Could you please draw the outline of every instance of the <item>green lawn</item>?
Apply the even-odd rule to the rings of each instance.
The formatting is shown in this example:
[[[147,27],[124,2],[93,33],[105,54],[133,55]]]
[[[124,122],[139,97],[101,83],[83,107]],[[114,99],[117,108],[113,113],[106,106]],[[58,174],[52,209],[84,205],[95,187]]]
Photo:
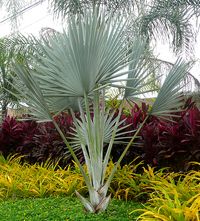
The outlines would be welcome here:
[[[141,204],[134,202],[127,202],[116,200],[112,200],[106,212],[98,214],[88,214],[84,212],[82,207],[78,199],[70,197],[59,197],[55,198],[51,197],[52,198],[33,199],[11,200],[4,201],[0,202],[0,221],[83,221],[81,220],[98,221],[108,220],[117,221],[123,221],[134,220],[137,218],[137,214],[129,215],[130,212],[135,209],[142,208]]]

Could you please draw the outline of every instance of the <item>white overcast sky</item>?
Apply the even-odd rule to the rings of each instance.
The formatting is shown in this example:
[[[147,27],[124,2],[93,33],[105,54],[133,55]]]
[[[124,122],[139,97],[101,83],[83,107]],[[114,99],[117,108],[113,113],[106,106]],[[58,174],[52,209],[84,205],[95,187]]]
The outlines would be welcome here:
[[[41,28],[45,27],[49,27],[59,31],[63,30],[62,29],[62,25],[61,21],[55,20],[48,10],[48,1],[44,1],[43,3],[27,11],[23,14],[23,19],[22,19],[20,24],[19,31],[23,33],[24,34],[31,34],[38,35]],[[161,59],[172,62],[175,62],[176,58],[173,54],[171,50],[169,49],[169,45],[161,43],[162,42],[156,42],[156,46],[154,50],[156,56]],[[1,23],[1,21],[7,16],[2,9],[0,12],[0,37],[11,34],[12,32],[10,25],[8,21]],[[194,55],[195,53],[195,58],[200,61],[200,33],[197,38],[197,43],[196,43],[194,48],[195,50]],[[192,69],[191,72],[194,76],[200,80],[200,63],[197,62]]]

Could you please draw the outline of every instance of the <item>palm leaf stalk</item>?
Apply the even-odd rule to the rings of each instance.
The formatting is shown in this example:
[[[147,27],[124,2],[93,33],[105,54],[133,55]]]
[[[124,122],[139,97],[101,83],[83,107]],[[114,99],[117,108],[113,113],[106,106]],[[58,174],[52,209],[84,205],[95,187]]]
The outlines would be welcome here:
[[[48,42],[38,43],[43,55],[29,66],[24,67],[15,63],[15,71],[23,83],[24,87],[23,91],[16,86],[23,95],[31,111],[32,116],[39,121],[52,121],[79,167],[87,186],[89,194],[89,199],[86,199],[77,192],[77,194],[87,211],[95,213],[105,210],[109,204],[110,198],[107,194],[110,183],[116,170],[127,151],[145,123],[149,116],[170,117],[182,103],[179,92],[181,88],[181,81],[187,73],[188,66],[179,60],[173,67],[160,90],[160,92],[152,109],[147,117],[130,140],[112,171],[107,177],[106,170],[109,160],[112,147],[116,139],[119,143],[119,138],[124,139],[123,134],[123,130],[128,126],[123,126],[124,120],[120,121],[121,109],[115,118],[113,113],[105,109],[104,100],[104,92],[108,85],[112,85],[116,77],[122,77],[126,74],[131,75],[125,94],[128,97],[140,94],[144,92],[143,87],[146,87],[147,72],[140,60],[145,51],[144,42],[136,40],[137,44],[133,44],[131,50],[129,42],[124,37],[123,20],[111,18],[107,19],[104,14],[92,13],[77,21],[75,17],[70,21],[68,33],[60,34]],[[73,137],[73,141],[70,143],[61,130],[55,121],[52,113],[58,114],[59,112],[71,108],[67,100],[75,98],[78,103],[81,118],[77,119],[72,109],[71,110],[74,122]],[[79,162],[73,148],[74,144],[81,147],[84,155],[87,168],[87,173]],[[128,64],[131,68],[127,71],[122,71]],[[105,155],[103,151],[105,143],[108,144]],[[92,103],[92,110],[90,107]]]
[[[86,208],[91,208],[90,212],[98,212],[106,209],[110,199],[110,196],[107,197],[108,188],[105,188],[104,183],[106,169],[109,162],[110,152],[117,132],[121,129],[123,129],[123,127],[119,129],[119,127],[124,121],[120,121],[121,111],[119,112],[117,118],[113,119],[113,115],[106,111],[104,105],[99,107],[100,102],[99,97],[99,93],[97,90],[94,95],[94,99],[93,116],[91,116],[91,111],[89,107],[89,102],[87,96],[85,96],[85,104],[86,108],[85,112],[80,105],[81,120],[77,120],[72,112],[76,130],[75,133],[77,133],[79,137],[79,141],[82,148],[90,180],[92,187],[89,191],[90,202],[83,198],[80,194],[76,192],[77,196],[81,199],[81,201],[87,205]],[[110,139],[106,155],[103,154],[106,137],[107,137],[109,132]],[[106,128],[111,126],[111,131],[107,131]]]

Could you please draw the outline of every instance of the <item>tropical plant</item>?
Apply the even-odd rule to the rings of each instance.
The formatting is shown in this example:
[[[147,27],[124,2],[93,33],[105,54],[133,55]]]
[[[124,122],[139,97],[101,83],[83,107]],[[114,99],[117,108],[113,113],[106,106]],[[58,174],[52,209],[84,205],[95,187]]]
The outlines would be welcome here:
[[[31,165],[26,163],[21,163],[23,157],[18,157],[14,156],[5,158],[0,155],[0,199],[20,198],[39,197],[39,198],[53,196],[73,196],[76,189],[84,196],[87,196],[87,189],[79,168],[76,164],[66,166],[64,169],[59,167],[59,161],[52,163],[49,158],[45,163],[40,164],[36,163]],[[136,163],[136,158],[132,164],[122,166],[124,167],[119,166],[117,171],[114,176],[108,191],[114,198],[128,200],[135,200],[146,203],[150,206],[151,199],[162,193],[162,189],[166,191],[172,203],[174,199],[174,192],[178,193],[178,200],[182,205],[184,204],[199,193],[199,181],[200,175],[199,171],[192,170],[187,173],[168,173],[166,168],[158,171],[151,167],[143,168],[144,172],[137,173],[138,166],[142,166],[142,163]],[[110,161],[106,170],[106,176],[110,176],[109,175],[115,165],[112,161]],[[194,163],[198,168],[198,163]],[[86,169],[85,164],[83,169]]]
[[[68,16],[76,14],[76,15],[85,14],[89,10],[97,7],[106,11],[106,13],[112,15],[116,13],[119,13],[130,20],[128,30],[125,34],[129,35],[129,41],[133,40],[135,33],[139,34],[143,37],[144,35],[149,41],[152,39],[162,38],[169,41],[175,52],[179,51],[182,49],[187,52],[191,52],[193,50],[193,46],[192,42],[194,42],[197,28],[193,28],[191,21],[199,17],[199,12],[200,4],[198,0],[182,0],[174,2],[173,0],[138,0],[130,1],[112,0],[108,1],[96,0],[79,0],[75,1],[71,0],[66,1],[64,0],[49,0],[49,7],[57,17],[61,16],[64,20]],[[45,0],[34,1],[36,0],[14,0],[10,1],[6,0],[0,0],[0,6],[6,11],[8,16],[7,20],[10,20],[14,30],[18,29],[19,21],[23,14],[23,12],[43,2]]]
[[[15,63],[16,73],[23,83],[24,87],[23,94],[30,109],[32,117],[40,121],[51,121],[59,133],[69,150],[80,170],[83,176],[89,192],[89,200],[83,197],[77,191],[77,195],[83,203],[86,210],[95,213],[105,210],[111,197],[106,195],[112,179],[121,161],[147,119],[151,115],[170,120],[170,116],[174,116],[177,109],[183,102],[179,93],[182,87],[181,82],[186,75],[188,69],[188,65],[179,60],[170,71],[159,93],[155,102],[146,117],[132,137],[119,159],[106,180],[106,171],[113,143],[124,137],[123,129],[127,127],[122,125],[124,120],[120,121],[121,109],[115,119],[113,119],[114,114],[105,109],[104,98],[104,91],[106,87],[111,86],[117,87],[116,81],[116,77],[123,76],[128,73],[132,73],[129,84],[125,93],[127,97],[144,93],[147,86],[146,80],[148,77],[146,68],[141,60],[145,51],[145,43],[137,38],[131,46],[124,34],[124,23],[123,19],[110,17],[106,17],[104,13],[95,11],[80,19],[73,17],[70,21],[67,33],[60,34],[46,43],[40,44],[40,48],[43,52],[44,56],[32,63],[32,66],[23,66]],[[53,117],[62,110],[69,108],[68,98],[77,97],[80,113],[80,118],[76,118],[74,113],[71,109],[75,128],[72,133],[74,137],[74,141],[70,143],[61,130]],[[87,167],[88,175],[85,171],[74,152],[74,146],[81,146]],[[129,64],[134,68],[139,68],[120,72],[119,71]],[[109,143],[104,155],[104,143]]]
[[[132,211],[134,212],[139,211],[144,212],[137,219],[146,221],[151,220],[159,220],[166,221],[170,220],[179,221],[194,221],[199,220],[200,212],[199,214],[200,208],[199,181],[199,171],[191,171],[187,174],[163,173],[160,177],[149,167],[147,171],[145,168],[146,178],[146,186],[149,191],[149,196],[150,198],[147,202],[145,209],[138,210]],[[145,186],[145,173],[142,178],[143,179],[142,183],[144,189]]]
[[[144,212],[138,218],[138,220],[145,221],[155,220],[156,221],[171,221],[169,220],[178,221],[194,221],[199,220],[200,198],[199,194],[196,195],[187,201],[183,203],[180,202],[177,192],[175,190],[172,199],[170,197],[168,193],[163,188],[162,194],[158,194],[158,196],[156,197],[152,197],[152,199],[151,206],[147,206],[145,210],[139,210]]]
[[[13,108],[19,105],[19,98],[18,100],[16,96],[12,95],[17,93],[12,84],[13,84],[13,82],[12,77],[14,73],[12,66],[13,59],[14,60],[20,63],[21,63],[25,62],[25,58],[26,56],[26,60],[32,56],[35,43],[34,40],[35,38],[31,36],[27,38],[22,35],[18,35],[16,36],[7,37],[0,39],[0,96],[1,100],[0,104],[1,108],[1,112],[2,118],[5,118],[7,114],[8,108],[8,107]]]
[[[188,52],[191,51],[193,44],[191,44],[194,39],[196,33],[191,24],[191,20],[198,17],[199,15],[200,2],[197,0],[182,0],[174,2],[173,0],[151,0],[153,1],[143,0],[124,1],[118,0],[113,1],[91,0],[66,1],[62,0],[49,0],[52,10],[56,16],[60,16],[64,18],[71,15],[76,14],[83,14],[87,13],[87,10],[97,7],[102,8],[108,13],[112,14],[119,13],[125,17],[129,17],[130,22],[129,25],[129,30],[126,34],[130,35],[130,41],[136,32],[142,36],[145,36],[149,41],[152,39],[162,38],[169,41],[172,46],[176,52],[181,48]]]
[[[46,122],[38,124],[34,121],[20,121],[13,117],[7,116],[3,121],[0,127],[0,150],[1,154],[5,157],[16,154],[20,156],[24,156],[22,160],[30,164],[39,163],[45,163],[50,157],[52,162],[57,162],[59,158],[59,166],[65,167],[67,163],[71,163],[72,160],[64,143],[62,139],[56,131],[52,122]],[[66,113],[62,113],[54,118],[55,120],[66,136],[70,138],[71,129],[69,128],[73,126],[73,121],[71,115]],[[79,158],[82,162],[83,160],[82,154],[79,150]]]
[[[109,191],[112,195],[113,196],[118,199],[123,199],[127,200],[134,199],[134,200],[138,199],[141,193],[142,189],[143,188],[140,188],[144,186],[140,185],[142,179],[141,178],[137,173],[137,168],[144,164],[141,162],[137,163],[138,158],[135,158],[130,164],[122,166],[119,166],[112,180],[111,184],[109,188]],[[107,171],[106,172],[108,177],[114,166],[114,162],[110,161],[107,167]]]
[[[167,74],[169,70],[168,66],[170,62],[158,59],[153,53],[151,45],[160,40],[169,42],[169,47],[173,49],[173,51],[176,55],[181,53],[190,59],[194,59],[194,46],[198,32],[198,21],[200,6],[200,2],[197,0],[182,0],[174,2],[174,0],[135,0],[131,1],[111,0],[107,1],[97,0],[79,0],[75,1],[55,0],[49,0],[49,4],[51,9],[56,16],[64,18],[68,17],[69,18],[74,15],[83,15],[87,14],[88,10],[94,9],[96,8],[105,10],[108,15],[112,16],[119,14],[126,19],[128,18],[127,27],[125,34],[128,36],[128,41],[132,43],[137,35],[145,39],[147,52],[144,55],[152,62],[149,68],[149,74],[153,80],[149,83],[153,89],[160,87],[160,82],[158,82],[156,77],[160,72]],[[200,81],[191,74],[187,78],[193,83],[189,85],[195,85],[199,90]],[[160,71],[154,70],[153,66],[160,67]],[[150,70],[151,66],[152,70]]]
[[[18,149],[22,144],[26,144],[24,141],[29,138],[30,139],[31,139],[36,131],[36,128],[37,126],[35,122],[17,122],[16,119],[8,116],[9,117],[6,117],[1,126],[0,137],[0,151],[3,156],[6,157],[9,155],[17,154],[19,150]]]
[[[180,171],[187,170],[189,165],[188,163],[191,161],[199,161],[200,144],[199,135],[198,137],[200,127],[199,126],[199,120],[200,114],[199,110],[193,102],[189,99],[183,109],[179,114],[179,118],[174,119],[173,122],[168,122],[161,120],[157,118],[153,118],[147,122],[141,131],[142,138],[140,141],[141,147],[144,151],[144,159],[146,163],[152,164],[156,165],[160,167],[171,167],[175,171],[179,170]]]
[[[38,197],[59,196],[70,196],[74,195],[75,190],[80,191],[85,197],[87,194],[87,189],[83,178],[81,174],[80,170],[76,164],[69,165],[64,168],[63,169],[59,167],[59,160],[56,162],[52,162],[50,158],[45,162],[41,164],[37,163],[31,165],[27,163],[21,163],[24,157],[22,156],[18,157],[16,155],[5,158],[0,155],[0,199],[8,199],[13,197],[20,198]],[[120,199],[132,199],[139,193],[137,192],[141,189],[133,183],[135,182],[139,183],[136,176],[135,171],[138,165],[131,164],[118,169],[118,171],[115,175],[109,190],[113,197]],[[109,162],[106,173],[107,177],[114,166],[114,162]],[[128,178],[124,179],[128,174]]]
[[[20,157],[13,156],[6,159],[4,157],[0,156],[0,193],[0,198],[6,199],[14,197],[19,198],[38,197],[57,196],[62,195],[69,196],[74,194],[75,189],[78,189],[81,193],[85,195],[87,190],[86,189],[84,181],[79,170],[76,165],[68,166],[64,169],[59,168],[58,161],[53,163],[48,159],[45,163],[41,164],[36,163],[32,165],[24,163],[25,164],[21,164],[22,159],[21,155]]]
[[[173,118],[173,121],[164,121],[156,117],[149,118],[141,130],[139,139],[137,139],[133,149],[131,148],[123,161],[129,164],[136,156],[140,156],[144,163],[155,166],[160,168],[165,167],[170,167],[174,171],[183,171],[188,170],[190,160],[199,162],[200,144],[199,136],[200,124],[200,112],[192,98],[187,99],[185,95],[182,99],[186,100],[181,112],[177,114],[179,118]],[[137,101],[137,104],[131,101],[124,103],[124,107],[121,119],[126,119],[125,124],[130,125],[126,130],[135,130],[143,122],[149,111],[153,102],[146,98],[146,103]],[[123,145],[120,144],[115,145],[111,155],[112,155],[114,162],[123,150]],[[115,104],[119,105],[120,100],[112,100],[106,103],[112,108],[116,109]],[[129,137],[132,133],[130,131]]]
[[[11,89],[8,81],[11,81],[11,71],[12,73],[11,66],[11,60],[13,57],[13,48],[8,48],[7,45],[7,39],[5,38],[0,40],[0,49],[1,47],[0,54],[0,87],[1,105],[1,114],[3,117],[4,118],[7,114],[7,108],[9,103],[14,103],[17,101],[16,97],[12,96],[11,94],[6,91],[9,89]]]
[[[18,145],[16,149],[16,153],[25,157],[22,159],[31,164],[36,163],[44,163],[50,158],[53,163],[59,161],[58,165],[63,168],[68,164],[72,163],[72,158],[67,148],[62,139],[57,132],[52,122],[45,122],[37,124],[36,130],[32,134],[26,133],[22,142]],[[70,140],[73,124],[72,116],[67,113],[62,113],[55,117],[55,120],[59,126],[62,130],[65,136]],[[76,153],[81,163],[84,161],[82,152],[79,147]],[[33,122],[28,121],[30,128]],[[23,122],[19,122],[20,125]]]

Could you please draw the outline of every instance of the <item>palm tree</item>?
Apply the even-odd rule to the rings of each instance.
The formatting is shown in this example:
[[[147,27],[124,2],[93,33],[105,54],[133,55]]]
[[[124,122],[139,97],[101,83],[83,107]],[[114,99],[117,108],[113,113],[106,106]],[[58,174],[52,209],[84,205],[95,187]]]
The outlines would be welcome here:
[[[147,57],[149,63],[149,54],[151,54],[151,65],[158,66],[159,64],[161,68],[167,69],[168,67],[166,60],[162,62],[155,57],[151,49],[150,44],[152,41],[163,40],[164,42],[168,42],[173,51],[176,55],[184,54],[184,57],[189,60],[193,59],[194,44],[196,39],[198,26],[194,27],[195,19],[198,25],[198,20],[200,8],[200,1],[196,0],[181,0],[177,1],[171,0],[127,0],[123,1],[119,0],[112,1],[92,0],[66,0],[49,0],[52,10],[56,16],[60,16],[65,19],[70,19],[70,15],[84,15],[87,11],[97,7],[107,12],[105,13],[110,15],[119,14],[128,19],[126,33],[124,33],[128,36],[127,40],[131,42],[136,37],[135,33],[146,40],[146,46],[149,51]],[[191,84],[194,84],[199,91],[200,82],[192,74],[189,76]],[[155,82],[158,74],[156,69],[151,75]],[[152,83],[152,87],[155,87],[154,83]]]
[[[192,54],[195,39],[197,32],[190,22],[199,16],[200,4],[199,0],[181,0],[177,1],[171,0],[127,0],[123,1],[119,0],[112,1],[92,0],[49,0],[49,5],[55,15],[60,16],[64,19],[68,16],[75,14],[83,15],[86,11],[96,7],[104,10],[108,14],[114,14],[119,13],[119,14],[129,18],[128,27],[126,34],[129,36],[128,40],[131,41],[136,33],[147,40],[147,49],[152,39],[156,40],[161,37],[164,41],[168,40],[175,53],[185,52],[187,56]],[[46,0],[8,0],[0,0],[0,6],[3,6],[7,10],[13,29],[18,29],[18,25],[23,11],[41,3]],[[191,78],[196,85],[199,85],[199,81],[194,80],[193,75]],[[153,57],[152,62],[156,63],[156,59]],[[152,73],[152,77],[156,76],[156,73]],[[166,64],[165,61],[162,65]],[[153,88],[154,84],[152,84]]]
[[[169,41],[175,52],[177,52],[183,49],[187,52],[191,52],[193,50],[192,43],[194,41],[196,32],[193,28],[191,24],[192,19],[199,16],[200,4],[199,0],[181,0],[177,1],[171,0],[116,0],[115,1],[111,0],[107,1],[103,0],[49,0],[49,4],[50,8],[56,16],[60,16],[65,19],[67,16],[75,14],[84,14],[86,11],[96,7],[102,8],[111,14],[119,13],[124,16],[129,18],[130,21],[128,34],[132,37],[136,30],[141,36],[145,36],[148,40],[155,39],[159,37]],[[22,13],[25,9],[43,2],[44,0],[0,0],[0,6],[4,8],[14,30],[16,30],[22,17]]]
[[[148,39],[148,42],[153,39],[162,38],[169,41],[175,52],[178,52],[182,49],[188,53],[192,51],[192,43],[195,39],[196,30],[194,30],[192,25],[191,20],[199,17],[200,1],[196,0],[181,0],[177,1],[171,0],[124,0],[126,1],[118,0],[113,1],[91,0],[49,0],[52,10],[56,15],[65,18],[68,16],[75,14],[83,14],[92,8],[98,7],[102,8],[111,14],[119,13],[125,17],[129,17],[129,28],[127,34],[129,34],[131,39],[135,33],[135,32]]]
[[[191,22],[199,17],[200,3],[198,0],[193,0],[189,1],[185,0],[176,1],[170,0],[165,1],[161,0],[155,0],[147,14],[139,18],[140,27],[140,31],[144,36],[148,36],[149,39],[154,38],[162,38],[165,40],[167,39],[173,48],[175,52],[179,52],[181,48],[186,52],[193,52],[193,44],[195,40],[195,37],[197,33],[193,26]]]
[[[13,47],[9,47],[8,44],[9,39],[4,38],[0,40],[0,84],[0,94],[1,102],[0,101],[1,108],[1,114],[2,118],[5,118],[7,114],[7,109],[9,105],[13,105],[17,103],[17,101],[16,97],[9,93],[8,90],[12,90],[11,87],[12,87],[10,83],[8,82],[12,82],[11,74],[13,73],[12,69],[11,64],[12,59],[16,58],[16,53],[14,57],[13,54]]]
[[[107,177],[106,171],[113,143],[123,138],[123,124],[124,120],[120,120],[121,112],[121,108],[116,118],[112,117],[116,114],[105,109],[104,100],[105,91],[109,86],[117,87],[117,81],[116,77],[122,77],[127,74],[131,75],[125,88],[125,96],[132,98],[147,91],[148,90],[146,80],[148,76],[146,67],[143,61],[143,53],[146,51],[145,42],[136,37],[131,47],[124,34],[125,28],[124,23],[124,19],[106,16],[103,12],[94,11],[93,13],[89,13],[80,19],[75,16],[71,18],[67,32],[57,35],[49,40],[42,43],[38,42],[39,48],[43,53],[35,58],[33,57],[31,65],[24,66],[17,63],[14,65],[16,73],[23,83],[23,90],[17,86],[19,92],[26,98],[26,102],[29,106],[33,119],[40,121],[50,121],[52,122],[65,143],[78,166],[85,180],[89,193],[89,199],[86,199],[77,192],[77,196],[79,197],[87,211],[95,213],[105,210],[110,200],[110,196],[106,196],[111,181],[115,172],[124,156],[142,127],[149,116],[155,116],[170,119],[175,113],[183,102],[179,93],[182,87],[181,82],[187,74],[188,69],[188,65],[179,60],[176,63],[170,71],[163,84],[160,90],[156,100],[144,121],[131,138],[118,161],[111,172]],[[74,120],[73,137],[72,143],[68,141],[55,121],[54,116],[64,110],[70,110]],[[74,150],[74,146],[81,146],[87,167],[87,174],[78,160]],[[76,98],[80,112],[80,118],[77,119],[67,100],[72,98]],[[105,155],[103,153],[104,143],[108,143]],[[130,66],[129,71],[123,71],[123,68],[128,65]]]
[[[0,39],[0,96],[1,100],[0,102],[1,116],[3,119],[7,116],[8,107],[11,107],[18,106],[20,100],[16,98],[13,94],[17,93],[16,92],[15,88],[13,86],[13,81],[12,77],[14,73],[12,65],[13,61],[18,61],[18,63],[24,63],[26,57],[26,62],[34,52],[34,38],[30,36],[31,37],[27,38],[21,35],[20,35],[12,37]]]

